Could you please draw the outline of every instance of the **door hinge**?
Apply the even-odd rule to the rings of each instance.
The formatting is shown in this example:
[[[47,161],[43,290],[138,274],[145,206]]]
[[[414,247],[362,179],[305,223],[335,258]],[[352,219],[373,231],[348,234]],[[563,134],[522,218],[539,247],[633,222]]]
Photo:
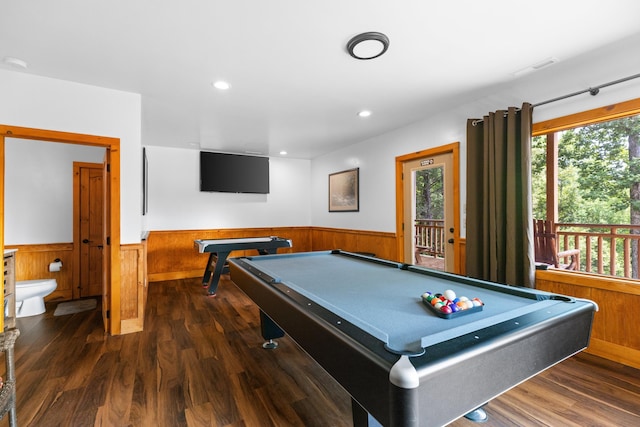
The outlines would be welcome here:
[[[110,173],[110,164],[108,164],[107,163],[106,168],[107,173]]]
[[[110,242],[110,237],[109,235],[106,239],[106,244],[108,245],[112,244]]]
[[[110,310],[106,310],[106,313],[105,314],[107,319],[111,318],[110,317]]]

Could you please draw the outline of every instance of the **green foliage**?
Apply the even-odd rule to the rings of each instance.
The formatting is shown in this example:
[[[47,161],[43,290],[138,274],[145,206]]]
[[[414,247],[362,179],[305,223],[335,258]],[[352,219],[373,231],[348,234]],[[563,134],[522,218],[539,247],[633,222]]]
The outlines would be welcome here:
[[[434,167],[421,170],[415,172],[416,188],[416,218],[423,219],[444,219],[444,186],[443,167]]]
[[[630,117],[568,130],[563,132],[558,147],[558,197],[559,221],[566,223],[600,223],[605,224],[634,223],[632,211],[640,209],[640,116]],[[533,138],[532,153],[532,173],[534,218],[546,218],[546,136]]]

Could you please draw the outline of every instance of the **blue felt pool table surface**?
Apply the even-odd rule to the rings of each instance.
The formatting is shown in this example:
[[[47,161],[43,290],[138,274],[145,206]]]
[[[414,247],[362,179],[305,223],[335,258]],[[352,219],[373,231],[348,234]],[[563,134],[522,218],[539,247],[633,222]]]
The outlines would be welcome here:
[[[279,337],[284,330],[352,395],[354,424],[367,426],[371,415],[384,425],[399,426],[440,426],[474,410],[515,385],[585,348],[588,344],[596,305],[592,302],[521,287],[508,286],[336,250],[330,251],[269,255],[230,259],[231,278],[260,308],[263,337],[268,340]],[[424,292],[442,293],[450,288],[459,296],[482,299],[482,310],[442,319],[421,301]]]
[[[454,338],[546,307],[567,302],[551,299],[545,299],[547,294],[539,291],[531,292],[524,289],[510,287],[487,282],[486,287],[479,287],[477,281],[472,285],[460,280],[458,276],[416,274],[416,271],[403,269],[400,263],[386,262],[377,264],[357,257],[331,256],[319,256],[316,252],[284,255],[273,255],[244,259],[248,264],[252,264],[274,279],[336,314],[384,342],[392,349],[400,352],[411,351]],[[453,290],[457,295],[481,299],[484,305],[481,311],[444,319],[438,316],[422,302],[421,296],[424,292],[441,293],[449,289]]]

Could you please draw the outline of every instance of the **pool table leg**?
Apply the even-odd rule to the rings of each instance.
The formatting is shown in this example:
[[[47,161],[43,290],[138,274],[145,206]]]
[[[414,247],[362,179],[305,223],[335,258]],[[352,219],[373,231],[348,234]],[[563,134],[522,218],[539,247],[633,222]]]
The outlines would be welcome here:
[[[485,410],[483,409],[484,405],[464,415],[464,419],[465,417],[471,421],[481,423],[486,422],[488,418],[488,416]]]
[[[263,348],[268,349],[274,349],[278,346],[277,342],[273,341],[274,339],[284,337],[284,331],[269,317],[260,309],[261,333],[264,339],[267,340],[263,345]]]
[[[354,427],[381,427],[383,426],[356,401],[352,397],[351,401],[352,409],[352,419]]]

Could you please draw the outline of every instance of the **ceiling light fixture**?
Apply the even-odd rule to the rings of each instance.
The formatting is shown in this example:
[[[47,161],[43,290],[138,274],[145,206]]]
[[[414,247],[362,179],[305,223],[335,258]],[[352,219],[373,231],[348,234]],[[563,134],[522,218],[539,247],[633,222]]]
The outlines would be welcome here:
[[[354,36],[347,44],[347,50],[350,55],[356,59],[367,60],[376,58],[385,53],[389,45],[389,40],[387,36],[379,32],[367,32]]]
[[[371,111],[367,110],[363,110],[359,112],[358,111],[358,116],[362,118],[365,118],[371,116]]]
[[[213,84],[213,85],[216,89],[223,90],[227,90],[231,87],[229,83],[224,81],[215,81]]]

